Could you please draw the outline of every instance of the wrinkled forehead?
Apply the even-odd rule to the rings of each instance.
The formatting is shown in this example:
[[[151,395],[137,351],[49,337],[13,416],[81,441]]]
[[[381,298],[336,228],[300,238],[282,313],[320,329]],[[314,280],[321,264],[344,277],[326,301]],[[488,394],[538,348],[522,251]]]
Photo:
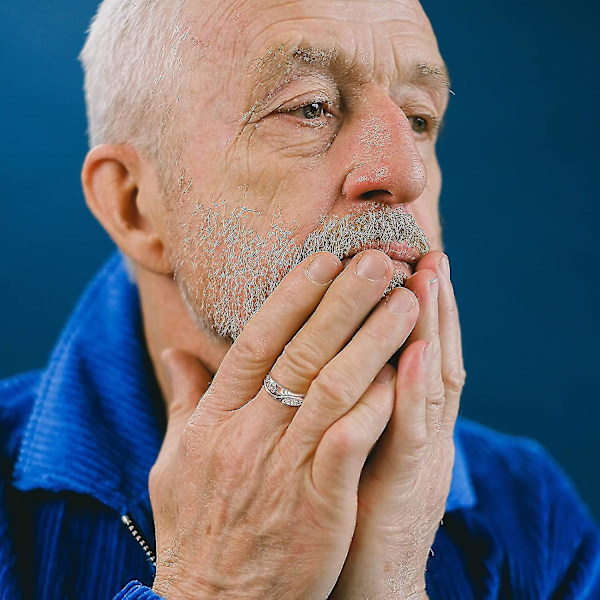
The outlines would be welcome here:
[[[420,69],[422,74],[448,84],[447,70],[439,53],[436,39],[428,19],[418,1],[412,0],[237,0],[232,1],[210,0],[205,3],[190,2],[188,7],[192,32],[201,39],[211,61],[218,64],[219,77],[237,85],[254,87],[267,79],[279,77],[290,71],[293,65],[333,69],[337,71],[362,75],[366,79],[400,79],[408,73],[413,76]]]

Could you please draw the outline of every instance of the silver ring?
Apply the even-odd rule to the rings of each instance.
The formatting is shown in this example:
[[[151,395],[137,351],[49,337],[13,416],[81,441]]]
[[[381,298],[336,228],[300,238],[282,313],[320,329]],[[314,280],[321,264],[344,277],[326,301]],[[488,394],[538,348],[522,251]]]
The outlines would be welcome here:
[[[276,400],[288,406],[299,407],[302,403],[305,397],[304,395],[291,392],[290,390],[282,386],[273,379],[269,372],[265,377],[263,385],[267,392]]]

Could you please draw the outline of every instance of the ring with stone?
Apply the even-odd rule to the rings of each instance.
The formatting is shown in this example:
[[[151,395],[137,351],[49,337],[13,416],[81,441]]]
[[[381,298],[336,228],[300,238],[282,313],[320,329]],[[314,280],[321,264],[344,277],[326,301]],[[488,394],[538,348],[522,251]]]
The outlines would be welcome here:
[[[267,392],[276,400],[288,406],[299,407],[302,403],[305,397],[305,395],[295,393],[281,385],[273,379],[269,372],[265,377],[263,385]]]

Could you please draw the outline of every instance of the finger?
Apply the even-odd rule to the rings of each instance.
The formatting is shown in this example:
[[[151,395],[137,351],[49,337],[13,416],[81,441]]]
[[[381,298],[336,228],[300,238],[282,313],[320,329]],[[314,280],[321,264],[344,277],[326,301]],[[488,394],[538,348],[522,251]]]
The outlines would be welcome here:
[[[214,387],[220,391],[211,396],[211,401],[222,410],[235,410],[244,405],[259,392],[265,377],[286,345],[312,313],[333,280],[341,270],[341,262],[333,254],[322,252],[310,257],[291,270],[242,331],[224,358],[215,377]]]
[[[413,291],[419,300],[421,311],[416,325],[408,341],[411,343],[420,339],[423,339],[431,343],[436,343],[439,334],[437,309],[439,286],[439,281],[435,272],[428,269],[417,270],[406,282],[405,287]],[[420,262],[417,268],[419,269]]]
[[[458,309],[453,287],[450,277],[450,269],[447,256],[440,252],[432,252],[422,259],[425,268],[435,270],[439,280],[439,297],[438,301],[439,321],[439,333],[441,353],[441,365],[442,375],[446,396],[446,400],[442,422],[444,428],[452,430],[458,413],[459,403],[466,376],[464,366],[460,325]]]
[[[445,390],[442,378],[441,367],[441,352],[439,334],[438,294],[439,290],[439,280],[434,271],[425,268],[419,263],[417,271],[407,282],[407,287],[414,290],[423,308],[413,332],[407,341],[407,346],[418,340],[424,340],[430,343],[432,356],[431,366],[428,370],[428,384],[427,397],[428,425],[431,431],[438,431],[438,424],[442,419],[445,400]]]
[[[403,288],[397,288],[379,304],[347,346],[323,368],[308,390],[304,402],[297,412],[289,426],[286,435],[295,436],[299,444],[304,443],[313,448],[333,424],[350,411],[364,394],[386,362],[405,341],[415,325],[419,313],[418,300],[411,291]]]
[[[369,476],[381,480],[399,478],[413,481],[413,472],[405,467],[417,465],[429,438],[426,422],[426,400],[428,369],[431,358],[431,345],[422,339],[409,345],[403,353],[399,362],[395,385],[395,399],[391,418],[369,462]]]
[[[343,492],[357,490],[361,472],[367,457],[384,430],[391,416],[394,402],[395,370],[389,365],[385,365],[360,399],[348,413],[327,430],[316,449],[312,467],[313,480],[316,486],[326,487],[329,492],[337,487]]]
[[[185,426],[190,419],[200,400],[205,393],[211,381],[210,373],[194,355],[180,349],[169,348],[163,351],[161,355],[161,359],[168,376],[170,387],[170,397],[167,403],[168,414],[167,429],[162,448],[170,448],[175,447]]]
[[[353,258],[346,268],[331,286],[316,309],[314,313],[286,347],[272,369],[272,376],[285,387],[297,393],[304,394],[323,367],[339,353],[356,333],[361,324],[379,301],[393,273],[393,264],[390,258],[382,252],[374,250],[364,252]]]

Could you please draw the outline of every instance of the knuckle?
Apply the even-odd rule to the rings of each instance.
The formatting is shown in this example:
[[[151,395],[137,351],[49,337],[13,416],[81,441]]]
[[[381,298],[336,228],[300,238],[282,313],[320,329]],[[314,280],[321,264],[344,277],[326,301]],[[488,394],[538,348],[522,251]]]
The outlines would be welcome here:
[[[442,310],[449,316],[453,318],[458,318],[458,306],[454,300],[440,305],[440,310]]]
[[[347,423],[342,421],[336,424],[335,432],[332,437],[332,445],[335,457],[341,459],[350,456],[356,452],[356,450],[362,446],[364,442],[364,435],[361,431]]]
[[[270,367],[272,363],[272,346],[267,337],[258,338],[250,336],[240,335],[235,342],[230,350],[233,355],[234,360],[234,364],[240,363],[250,365],[258,370]]]
[[[445,401],[446,386],[442,381],[441,377],[437,378],[430,391],[426,394],[427,404],[432,408],[436,408],[443,405]]]
[[[356,402],[352,391],[352,387],[349,383],[348,378],[322,371],[318,378],[314,380],[313,385],[321,403],[337,412],[344,412]]]
[[[444,405],[445,401],[445,396],[443,393],[435,392],[426,394],[427,403],[430,410],[436,410]]]
[[[464,368],[457,371],[453,371],[445,380],[445,385],[449,390],[454,392],[458,392],[462,390],[466,382],[466,372]]]
[[[333,293],[330,298],[325,298],[324,305],[329,305],[330,300],[332,309],[341,314],[350,316],[364,310],[364,294],[360,293],[360,288],[356,285],[356,281],[353,280],[349,282],[353,287],[349,289],[343,285],[341,290],[338,287],[332,288]],[[363,278],[356,278],[360,279],[362,284]],[[346,278],[343,282],[346,283]]]
[[[392,335],[394,328],[388,323],[378,323],[370,323],[366,326],[363,326],[360,330],[360,337],[364,339],[377,348],[381,346],[382,342],[386,342]]]
[[[397,315],[398,318],[390,319],[388,315],[381,313],[373,315],[374,319],[373,323],[369,322],[361,328],[360,335],[365,338],[370,347],[375,352],[393,353],[405,341],[417,320],[417,311],[412,311],[415,314]]]
[[[421,457],[421,453],[427,446],[429,442],[429,436],[426,427],[413,427],[406,436],[406,447],[411,450],[416,459]]]
[[[318,363],[318,357],[315,349],[319,348],[319,341],[305,331],[302,336],[286,345],[282,354],[278,362],[284,367],[286,371],[290,371],[295,377],[312,380],[317,376],[320,370]]]

